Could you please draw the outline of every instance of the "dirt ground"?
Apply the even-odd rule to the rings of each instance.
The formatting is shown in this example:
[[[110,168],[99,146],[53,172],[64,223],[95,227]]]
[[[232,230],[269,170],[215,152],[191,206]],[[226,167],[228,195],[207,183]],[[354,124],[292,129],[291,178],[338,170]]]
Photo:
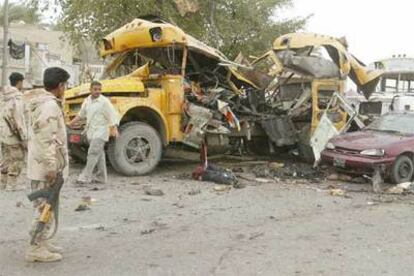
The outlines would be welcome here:
[[[61,205],[61,225],[55,241],[65,249],[63,262],[49,264],[26,264],[23,257],[28,241],[27,231],[31,213],[30,204],[26,198],[27,191],[15,192],[0,192],[0,272],[0,276],[19,275],[414,275],[414,195],[388,195],[374,194],[369,184],[353,184],[305,179],[257,178],[249,171],[253,168],[235,161],[224,165],[235,167],[245,188],[218,192],[214,190],[216,184],[191,180],[187,178],[195,167],[196,163],[180,162],[165,162],[149,176],[127,178],[110,171],[110,184],[102,186],[75,187],[71,181],[67,182],[62,190]],[[89,210],[78,212],[74,211],[85,196],[93,198]],[[144,194],[148,188],[161,189],[164,195],[154,196]],[[80,170],[79,164],[71,168],[71,179],[75,179]],[[340,188],[345,191],[345,195],[333,196],[330,191],[334,188]]]

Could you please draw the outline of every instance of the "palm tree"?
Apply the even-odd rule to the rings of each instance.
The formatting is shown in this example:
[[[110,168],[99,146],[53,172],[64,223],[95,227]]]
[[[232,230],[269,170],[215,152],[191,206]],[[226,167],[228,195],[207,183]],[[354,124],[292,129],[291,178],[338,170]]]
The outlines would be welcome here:
[[[36,8],[29,7],[25,5],[13,4],[9,4],[9,10],[8,14],[9,18],[9,22],[14,22],[23,21],[28,24],[36,24],[40,23],[41,19],[41,17]],[[3,24],[4,13],[4,9],[3,5],[0,5],[0,26],[4,25]]]

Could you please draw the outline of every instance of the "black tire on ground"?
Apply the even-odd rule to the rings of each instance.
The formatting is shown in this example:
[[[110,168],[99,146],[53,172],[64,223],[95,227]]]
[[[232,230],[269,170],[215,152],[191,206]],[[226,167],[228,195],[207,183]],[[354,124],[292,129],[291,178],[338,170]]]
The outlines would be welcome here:
[[[414,168],[413,161],[410,157],[405,155],[402,155],[398,157],[394,163],[392,168],[390,177],[392,182],[396,184],[407,182],[411,182],[412,179],[414,174]]]
[[[161,159],[163,146],[159,133],[152,127],[146,123],[138,122],[131,122],[125,124],[120,127],[120,134],[119,138],[110,141],[108,148],[108,158],[113,168],[118,172],[127,176],[134,176],[143,175],[149,173],[154,169],[155,169]]]

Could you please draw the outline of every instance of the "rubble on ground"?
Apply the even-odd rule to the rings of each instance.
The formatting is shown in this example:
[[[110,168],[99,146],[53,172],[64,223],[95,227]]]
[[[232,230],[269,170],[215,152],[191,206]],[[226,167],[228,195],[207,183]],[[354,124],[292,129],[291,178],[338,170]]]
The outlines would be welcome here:
[[[146,195],[153,196],[163,196],[164,194],[164,192],[160,189],[155,189],[151,187],[145,186],[144,188],[144,192]]]
[[[89,196],[85,196],[83,197],[82,197],[81,201],[75,210],[77,212],[79,212],[88,210],[92,209],[89,207],[93,204],[91,203],[97,201]]]
[[[413,192],[409,189],[412,189],[412,184],[411,182],[407,182],[405,183],[397,184],[397,185],[387,188],[385,192],[389,194],[397,194],[395,195],[403,194],[407,194]]]
[[[319,168],[313,168],[311,164],[299,162],[286,162],[283,167],[277,166],[276,167],[271,163],[264,165],[255,166],[252,170],[252,172],[256,177],[261,178],[277,178],[281,180],[292,179],[305,179],[309,180],[313,182],[320,182],[324,180],[327,174]]]

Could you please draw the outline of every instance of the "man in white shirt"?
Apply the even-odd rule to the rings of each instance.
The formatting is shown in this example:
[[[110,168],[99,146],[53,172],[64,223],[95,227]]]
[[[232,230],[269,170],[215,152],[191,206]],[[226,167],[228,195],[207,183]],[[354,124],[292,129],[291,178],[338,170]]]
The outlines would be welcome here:
[[[69,123],[69,127],[73,127],[81,120],[86,120],[85,131],[89,142],[89,146],[86,166],[80,175],[77,182],[81,184],[90,183],[94,181],[102,183],[106,183],[107,179],[106,160],[104,147],[110,136],[118,137],[118,132],[117,127],[119,124],[119,116],[109,99],[101,95],[102,89],[102,84],[96,81],[91,82],[90,90],[91,94],[85,100],[78,115]]]

